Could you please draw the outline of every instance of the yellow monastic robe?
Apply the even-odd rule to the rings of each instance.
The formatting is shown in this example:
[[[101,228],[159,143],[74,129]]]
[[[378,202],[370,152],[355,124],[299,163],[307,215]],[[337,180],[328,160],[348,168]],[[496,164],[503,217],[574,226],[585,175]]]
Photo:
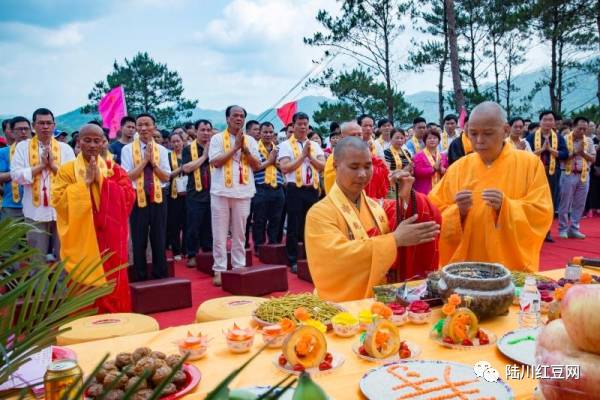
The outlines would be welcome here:
[[[103,268],[97,266],[101,259],[94,222],[90,190],[85,183],[85,169],[83,169],[84,177],[77,176],[76,170],[87,168],[87,164],[80,153],[76,159],[62,165],[56,176],[56,180],[52,188],[52,205],[55,209],[57,214],[57,231],[60,238],[60,254],[65,263],[66,270],[71,274],[78,262],[82,263],[73,279],[89,285],[100,285],[106,282]],[[94,184],[91,191],[97,205],[100,201],[100,185]],[[98,156],[98,164],[102,172],[106,170],[106,164],[102,158]],[[103,181],[106,173],[101,173]],[[77,255],[79,259],[74,259],[73,255]]]
[[[324,169],[324,182],[325,190],[326,194],[328,194],[336,179],[336,171],[333,164],[334,158],[333,154],[327,158]]]
[[[539,257],[543,241],[551,225],[553,210],[551,196],[543,165],[538,157],[531,153],[515,150],[510,146],[505,145],[498,158],[488,168],[477,153],[472,153],[463,157],[451,165],[442,179],[430,192],[429,198],[442,214],[442,224],[440,238],[440,266],[453,262],[468,261],[499,262],[511,270],[534,271],[539,270]],[[455,201],[456,193],[462,190],[473,190],[473,205],[463,222]],[[498,213],[482,199],[482,192],[487,189],[498,189],[504,193],[503,204]]]
[[[380,235],[359,239],[355,239],[342,213],[335,204],[330,193],[328,196],[313,206],[307,214],[305,231],[306,251],[310,272],[319,297],[331,301],[339,302],[366,298],[372,296],[372,287],[385,281],[386,274],[396,257],[396,244],[393,234],[389,232],[387,217],[379,204],[362,194],[359,210],[353,205],[348,206],[356,213],[364,231],[372,233],[377,227],[375,218],[384,219],[378,223],[382,227]],[[341,191],[335,184],[331,190]],[[376,209],[376,213],[371,212],[369,207]]]

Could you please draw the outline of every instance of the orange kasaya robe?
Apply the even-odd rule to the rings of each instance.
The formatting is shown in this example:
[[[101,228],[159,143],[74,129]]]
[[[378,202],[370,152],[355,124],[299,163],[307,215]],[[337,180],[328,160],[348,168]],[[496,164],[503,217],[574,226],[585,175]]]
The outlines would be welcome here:
[[[99,156],[97,162],[102,176],[100,184],[94,184],[89,187],[85,184],[86,161],[80,153],[76,159],[61,166],[52,189],[52,205],[57,211],[57,228],[61,244],[61,258],[65,263],[66,270],[72,274],[72,279],[84,284],[96,286],[107,283],[103,275],[128,262],[127,244],[128,240],[128,218],[135,199],[135,193],[127,173],[117,164],[111,161],[105,161]],[[131,300],[126,268],[107,275],[108,280],[114,283],[114,289],[112,293],[97,300],[95,305],[101,313],[131,312]],[[111,254],[104,263],[100,265],[101,257]],[[82,264],[75,270],[77,263]]]
[[[551,196],[543,164],[539,158],[532,153],[516,150],[505,144],[498,158],[489,166],[485,164],[477,153],[472,153],[461,158],[451,165],[442,179],[429,194],[429,199],[441,211],[443,222],[440,235],[440,265],[463,261],[473,261],[501,263],[509,269],[532,272],[539,270],[539,258],[543,241],[552,223],[553,209]],[[462,190],[471,190],[473,194],[473,204],[466,217],[462,221],[455,199],[456,193]],[[487,189],[497,189],[503,192],[503,202],[499,211],[494,210],[482,199],[482,192]]]
[[[396,256],[396,244],[393,234],[389,233],[388,222],[384,211],[378,203],[362,194],[359,209],[347,199],[335,183],[326,197],[311,207],[306,218],[305,243],[309,268],[318,296],[324,299],[337,302],[362,299],[372,296],[372,287],[386,282],[386,275]]]
[[[373,174],[369,183],[365,188],[365,192],[368,197],[375,199],[382,199],[386,197],[389,190],[389,169],[386,163],[377,156],[372,156],[373,170]],[[324,169],[324,184],[327,195],[335,182],[336,176],[336,171],[333,164],[334,156],[327,157],[327,160]]]
[[[413,279],[425,279],[429,273],[437,270],[439,265],[439,236],[434,241],[414,246],[402,247],[397,247],[397,257],[391,269],[396,271],[396,281],[400,282]],[[433,205],[423,193],[415,192],[415,197],[416,207],[413,206],[413,200],[411,199],[408,204],[406,210],[402,209],[400,215],[401,219],[405,219],[411,217],[414,213],[418,214],[418,218],[415,223],[434,221],[441,225],[442,220],[441,215],[437,208]],[[389,223],[390,231],[394,231],[397,225],[396,201],[388,199],[384,201],[383,207],[386,213]]]

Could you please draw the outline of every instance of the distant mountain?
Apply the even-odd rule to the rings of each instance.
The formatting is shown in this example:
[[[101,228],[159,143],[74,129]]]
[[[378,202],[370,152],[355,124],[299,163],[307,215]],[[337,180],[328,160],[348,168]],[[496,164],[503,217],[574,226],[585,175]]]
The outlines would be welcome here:
[[[570,111],[585,104],[591,100],[595,100],[596,80],[595,75],[582,73],[577,79],[577,88],[571,93],[566,96],[563,105],[564,110]],[[438,120],[438,103],[437,92],[431,91],[423,91],[406,96],[407,101],[423,111],[423,116],[428,120]],[[79,109],[57,116],[57,128],[70,132],[77,130],[88,121],[99,118],[98,114],[81,114]],[[520,75],[514,78],[514,84],[521,89],[514,94],[515,98],[513,104],[519,105],[522,99],[526,97],[533,88],[535,83],[543,77],[545,73],[542,69],[534,72]],[[189,120],[206,119],[210,120],[217,128],[222,129],[225,125],[225,110],[213,110],[196,108]],[[319,108],[320,103],[326,101],[334,101],[334,99],[321,96],[306,96],[298,99],[298,110],[306,113],[311,117]],[[248,113],[247,120],[256,119],[260,121],[268,121],[274,124],[277,131],[283,126],[274,109],[268,109],[257,115]],[[549,107],[549,95],[546,87],[536,95],[531,104],[531,115],[535,116],[539,110]],[[486,84],[481,86],[485,89],[492,87],[492,84]],[[0,115],[0,120],[11,116]]]

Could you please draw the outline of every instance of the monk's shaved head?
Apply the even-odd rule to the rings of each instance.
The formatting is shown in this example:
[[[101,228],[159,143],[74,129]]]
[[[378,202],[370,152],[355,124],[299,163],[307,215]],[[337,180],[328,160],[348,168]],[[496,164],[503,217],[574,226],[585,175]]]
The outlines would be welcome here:
[[[103,137],[105,136],[104,133],[103,129],[99,126],[95,124],[85,124],[79,131],[79,138],[83,137],[81,136],[92,134],[99,135]]]
[[[342,161],[347,155],[350,149],[361,151],[366,151],[369,155],[370,153],[369,145],[360,138],[353,136],[345,137],[339,141],[334,149],[334,160],[338,161]]]
[[[353,121],[343,122],[340,128],[342,138],[349,137],[357,136],[361,136],[362,134],[362,129],[359,124],[355,121]]]
[[[468,137],[472,144],[474,151],[479,154],[482,160],[490,165],[500,154],[503,148],[505,138],[509,135],[510,129],[507,119],[506,113],[498,103],[487,101],[476,106],[472,111],[469,118],[468,131]]]
[[[508,124],[507,115],[503,108],[497,103],[492,101],[486,101],[481,103],[474,108],[470,114],[469,121],[477,117],[484,115],[489,118],[491,116],[496,117],[501,124]]]

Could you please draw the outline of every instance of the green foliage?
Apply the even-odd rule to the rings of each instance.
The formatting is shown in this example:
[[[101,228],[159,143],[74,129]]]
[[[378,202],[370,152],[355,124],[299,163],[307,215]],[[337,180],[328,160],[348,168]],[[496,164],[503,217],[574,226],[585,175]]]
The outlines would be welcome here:
[[[191,117],[193,111],[197,104],[197,100],[188,100],[183,97],[183,87],[182,80],[177,72],[169,70],[165,64],[154,61],[147,52],[139,52],[131,60],[125,59],[123,64],[114,62],[112,72],[108,74],[105,81],[98,81],[88,95],[89,103],[82,112],[94,112],[100,99],[111,89],[120,85],[124,85],[127,109],[130,116],[145,112],[151,113],[156,117],[158,126],[166,128],[170,128]]]
[[[91,306],[96,299],[111,292],[113,287],[111,283],[97,286],[85,286],[73,280],[66,274],[62,262],[51,266],[38,261],[37,252],[27,246],[25,238],[27,232],[34,227],[27,224],[4,218],[0,223],[0,287],[11,287],[8,292],[0,296],[0,309],[2,313],[0,320],[0,382],[4,382],[12,373],[29,360],[30,356],[55,342],[56,337],[64,331],[60,327],[76,319],[96,313],[94,309],[81,310],[85,307]],[[78,265],[72,273],[79,273],[82,277],[90,275],[85,270],[87,266]]]
[[[324,27],[324,32],[316,32],[312,37],[304,38],[304,43],[308,45],[326,48],[326,55],[332,51],[352,57],[361,66],[368,69],[384,82],[384,96],[386,107],[386,117],[393,119],[395,114],[395,89],[393,84],[394,76],[399,70],[398,59],[393,55],[393,50],[399,36],[404,30],[404,26],[400,22],[405,14],[409,11],[411,2],[403,0],[380,0],[376,1],[360,0],[347,0],[342,2],[339,14],[336,18],[323,9],[318,12],[316,19]]]
[[[600,105],[591,105],[585,108],[581,109],[580,109],[572,113],[571,114],[571,118],[575,118],[580,116],[588,118],[591,121],[593,121],[599,124],[600,124]]]
[[[365,113],[373,115],[376,120],[387,117],[386,88],[384,84],[375,81],[369,70],[360,68],[347,72],[336,73],[331,69],[325,72],[324,76],[312,82],[323,87],[329,88],[338,101],[334,103],[326,102],[320,104],[321,109],[314,114],[315,121],[321,124],[334,121],[341,122],[354,119],[359,115]],[[422,111],[410,105],[405,99],[403,93],[394,90],[392,94],[394,109],[393,120],[399,123],[409,123],[416,117],[421,115]]]

